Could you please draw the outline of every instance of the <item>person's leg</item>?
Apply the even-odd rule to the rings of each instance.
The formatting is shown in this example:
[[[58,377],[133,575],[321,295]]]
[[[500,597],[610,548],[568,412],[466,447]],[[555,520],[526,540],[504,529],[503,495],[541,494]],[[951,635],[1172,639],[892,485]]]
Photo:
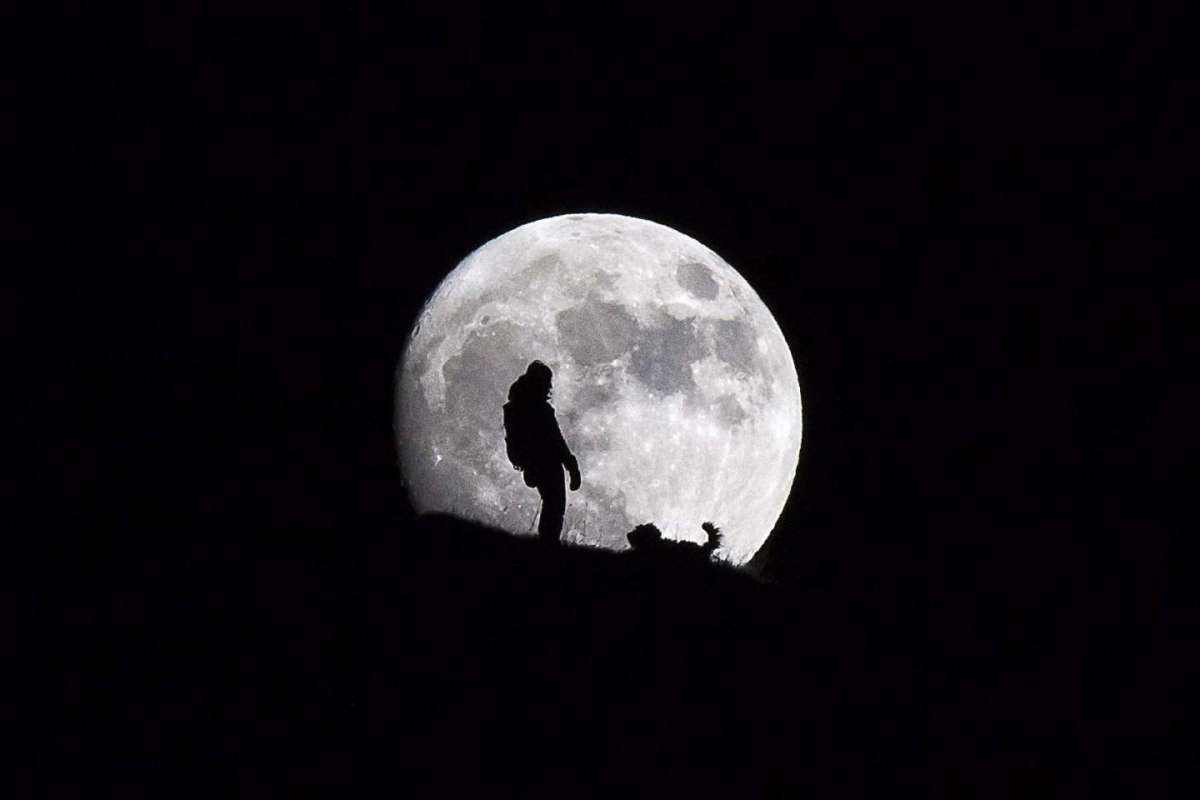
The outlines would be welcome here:
[[[538,490],[542,500],[541,514],[538,525],[539,537],[546,543],[557,543],[560,537],[565,509],[566,498],[563,473],[560,468],[555,475],[550,475],[542,477],[538,485]]]

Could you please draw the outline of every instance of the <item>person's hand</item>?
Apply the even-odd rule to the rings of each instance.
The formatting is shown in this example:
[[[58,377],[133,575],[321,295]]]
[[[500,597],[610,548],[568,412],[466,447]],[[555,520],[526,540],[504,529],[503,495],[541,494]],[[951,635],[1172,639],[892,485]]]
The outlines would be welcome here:
[[[570,490],[575,491],[579,489],[581,485],[581,475],[577,469],[570,472]]]

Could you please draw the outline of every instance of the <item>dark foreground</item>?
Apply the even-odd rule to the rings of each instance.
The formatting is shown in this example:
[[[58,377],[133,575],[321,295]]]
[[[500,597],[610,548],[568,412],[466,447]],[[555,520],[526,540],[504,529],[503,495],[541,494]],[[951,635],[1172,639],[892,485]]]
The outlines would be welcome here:
[[[59,578],[69,593],[47,586],[35,593],[51,690],[34,697],[37,743],[32,782],[66,796],[359,796],[381,791],[409,796],[797,796],[806,790],[837,796],[913,791],[918,796],[1019,796],[1032,790],[1084,795],[1107,781],[1156,789],[1130,731],[1113,732],[1135,747],[1114,747],[1097,728],[1077,643],[1040,638],[1054,627],[1036,613],[981,616],[979,604],[912,591],[873,605],[836,590],[767,584],[736,570],[700,563],[565,548],[549,552],[536,543],[441,518],[342,540],[329,531],[280,534],[273,544],[170,543],[146,550],[81,553]]]

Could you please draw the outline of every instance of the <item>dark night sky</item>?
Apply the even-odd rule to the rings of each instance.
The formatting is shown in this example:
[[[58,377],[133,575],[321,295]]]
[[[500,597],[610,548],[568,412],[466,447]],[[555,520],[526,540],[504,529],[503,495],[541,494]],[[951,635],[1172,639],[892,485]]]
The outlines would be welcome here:
[[[59,305],[88,321],[87,334],[58,330],[77,356],[58,380],[87,386],[85,411],[61,391],[65,429],[102,427],[115,448],[51,447],[49,462],[77,477],[68,505],[114,519],[145,516],[147,542],[175,526],[215,539],[255,539],[334,525],[350,540],[366,524],[404,514],[391,434],[392,373],[415,313],[443,275],[474,247],[526,221],[568,211],[613,211],[663,222],[710,245],[748,279],[778,318],[797,362],[805,406],[805,441],[793,494],[762,562],[783,584],[856,586],[938,605],[988,594],[990,614],[1046,603],[1114,637],[1112,687],[1152,682],[1172,650],[1184,560],[1169,508],[1180,489],[1186,373],[1169,354],[1184,343],[1185,289],[1172,236],[1198,172],[1192,140],[1183,130],[1188,93],[1177,22],[1134,3],[1115,13],[897,4],[802,4],[786,19],[743,4],[548,5],[519,15],[502,4],[341,4],[190,2],[106,22],[100,37],[81,24],[66,36],[88,48],[47,69],[79,104],[49,137],[65,184],[58,212],[78,222],[61,243],[74,260],[115,244],[114,273],[89,272]],[[131,313],[102,313],[92,298],[115,289]]]

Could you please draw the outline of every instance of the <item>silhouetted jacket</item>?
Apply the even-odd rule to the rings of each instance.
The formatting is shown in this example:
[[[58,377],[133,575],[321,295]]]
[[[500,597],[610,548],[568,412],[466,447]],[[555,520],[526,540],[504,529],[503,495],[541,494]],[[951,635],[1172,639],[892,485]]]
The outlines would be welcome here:
[[[566,443],[557,422],[553,408],[546,401],[524,404],[509,401],[503,407],[507,452],[515,468],[524,470],[525,484],[535,486],[544,477],[560,477],[563,466],[573,472],[578,469],[576,460]]]

